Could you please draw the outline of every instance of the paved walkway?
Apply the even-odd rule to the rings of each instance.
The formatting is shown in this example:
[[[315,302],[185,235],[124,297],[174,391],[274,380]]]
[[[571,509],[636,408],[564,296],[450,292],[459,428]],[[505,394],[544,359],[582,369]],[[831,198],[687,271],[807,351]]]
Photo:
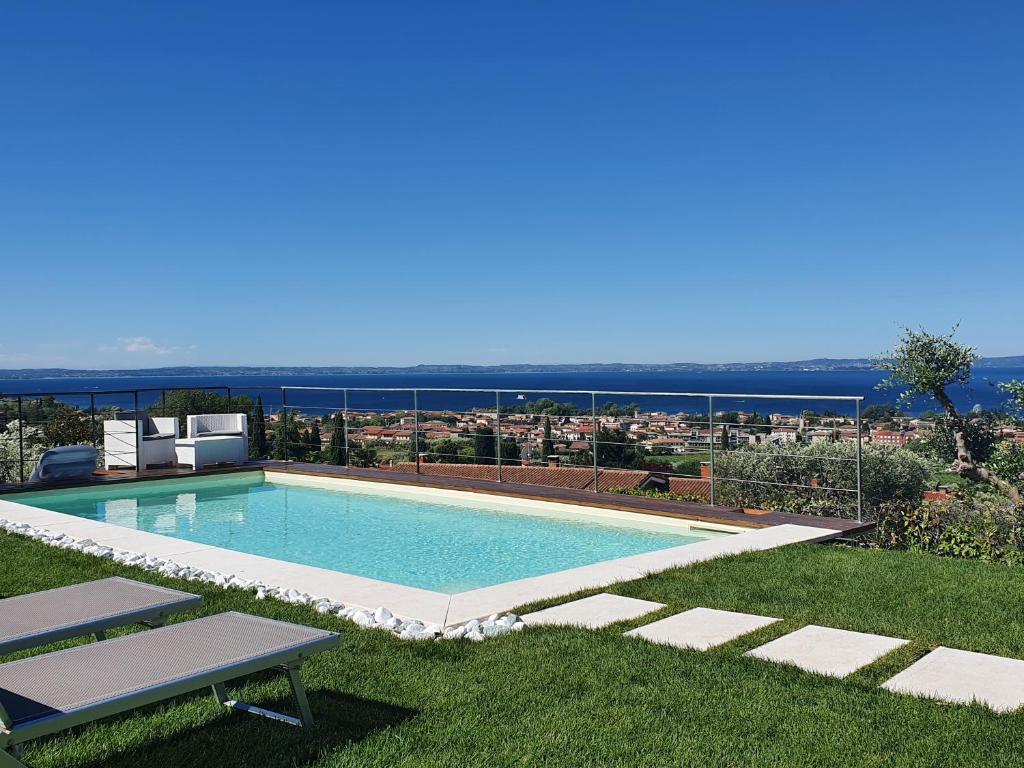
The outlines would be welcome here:
[[[729,642],[743,635],[774,623],[780,619],[704,608],[696,608],[632,630],[625,634],[681,648],[707,650]]]
[[[602,593],[593,596],[563,604],[525,615],[520,618],[529,626],[536,625],[578,626],[594,629],[604,627],[617,622],[631,620],[665,607],[664,604],[616,595]]]
[[[1014,712],[1024,704],[1024,661],[1004,657],[939,647],[884,683],[883,687],[891,691],[933,698],[955,703],[981,702],[997,712]]]
[[[881,685],[889,691],[954,703],[979,702],[998,712],[1014,712],[1024,706],[1024,660],[939,647]],[[813,673],[842,679],[910,642],[904,639],[813,625],[808,625],[748,651],[745,656],[798,667]],[[705,608],[694,608],[627,631],[625,635],[679,648],[707,651],[777,622],[777,618]],[[603,593],[546,609],[523,617],[528,625],[554,624],[599,628],[634,619],[665,607],[658,603]]]
[[[907,640],[845,630],[809,625],[752,650],[745,655],[770,661],[792,665],[807,671],[839,678],[843,678],[868,665],[894,650],[906,644]]]

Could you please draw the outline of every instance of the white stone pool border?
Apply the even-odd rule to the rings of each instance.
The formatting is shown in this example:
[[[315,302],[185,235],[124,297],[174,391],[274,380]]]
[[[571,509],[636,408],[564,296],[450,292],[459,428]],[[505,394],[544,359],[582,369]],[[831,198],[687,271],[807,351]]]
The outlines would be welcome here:
[[[509,582],[450,595],[239,552],[54,512],[7,500],[0,500],[0,517],[8,521],[4,528],[62,547],[76,549],[169,575],[180,575],[214,583],[252,589],[262,585],[264,596],[280,597],[305,604],[316,604],[365,626],[381,626],[411,636],[439,633],[482,636],[484,627],[499,635],[516,624],[515,616],[505,619],[501,615],[516,606],[639,578],[649,574],[743,552],[766,550],[793,543],[822,541],[840,536],[841,530],[791,524],[755,529],[727,536]],[[634,521],[636,513],[440,489],[413,489],[390,483],[386,484],[337,478],[324,478],[265,472],[266,479],[300,485],[355,489],[392,493],[429,491],[479,502],[481,496],[500,504],[551,505],[577,515],[602,515]],[[696,528],[712,526],[683,520],[656,518],[658,525],[679,525]],[[404,632],[410,624],[425,631]],[[498,619],[503,619],[504,626],[497,631]],[[400,624],[386,625],[395,618]]]

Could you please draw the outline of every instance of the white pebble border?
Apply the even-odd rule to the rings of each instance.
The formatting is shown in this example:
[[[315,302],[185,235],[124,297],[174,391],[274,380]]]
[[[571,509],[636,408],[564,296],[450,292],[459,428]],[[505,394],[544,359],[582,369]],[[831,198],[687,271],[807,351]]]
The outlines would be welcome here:
[[[54,547],[72,550],[136,567],[168,577],[211,583],[226,589],[235,588],[254,592],[257,599],[276,599],[292,604],[309,606],[321,614],[330,614],[352,621],[361,627],[385,629],[403,640],[434,640],[463,638],[478,641],[521,630],[525,625],[516,614],[494,615],[483,621],[474,619],[462,625],[443,629],[437,624],[425,624],[416,620],[402,620],[384,606],[372,611],[352,606],[347,607],[341,603],[282,586],[271,585],[230,574],[203,570],[178,564],[170,560],[100,545],[90,539],[77,539],[68,535],[0,518],[0,528],[10,533],[24,536]]]

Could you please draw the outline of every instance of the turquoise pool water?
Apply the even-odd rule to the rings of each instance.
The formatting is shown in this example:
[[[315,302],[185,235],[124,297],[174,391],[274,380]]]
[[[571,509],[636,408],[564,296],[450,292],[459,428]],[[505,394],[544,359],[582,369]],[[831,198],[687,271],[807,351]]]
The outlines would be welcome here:
[[[83,490],[56,491],[8,496],[8,500],[80,517],[238,551],[328,569],[449,594],[635,554],[673,547],[730,534],[677,527],[641,520],[626,523],[580,514],[553,514],[538,507],[510,507],[471,498],[469,502],[377,492],[365,493],[266,482],[261,473],[147,482]]]

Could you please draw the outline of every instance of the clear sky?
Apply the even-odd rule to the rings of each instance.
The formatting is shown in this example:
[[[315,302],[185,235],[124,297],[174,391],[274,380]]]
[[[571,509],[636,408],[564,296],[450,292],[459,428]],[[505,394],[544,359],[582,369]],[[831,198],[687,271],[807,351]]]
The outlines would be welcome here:
[[[873,354],[891,345],[901,323],[941,330],[960,320],[962,337],[989,355],[1024,354],[1024,180],[1024,3],[879,1],[621,2],[538,0],[518,2],[39,2],[3,3],[0,17],[0,367],[138,367],[185,364],[364,364],[772,360]]]

